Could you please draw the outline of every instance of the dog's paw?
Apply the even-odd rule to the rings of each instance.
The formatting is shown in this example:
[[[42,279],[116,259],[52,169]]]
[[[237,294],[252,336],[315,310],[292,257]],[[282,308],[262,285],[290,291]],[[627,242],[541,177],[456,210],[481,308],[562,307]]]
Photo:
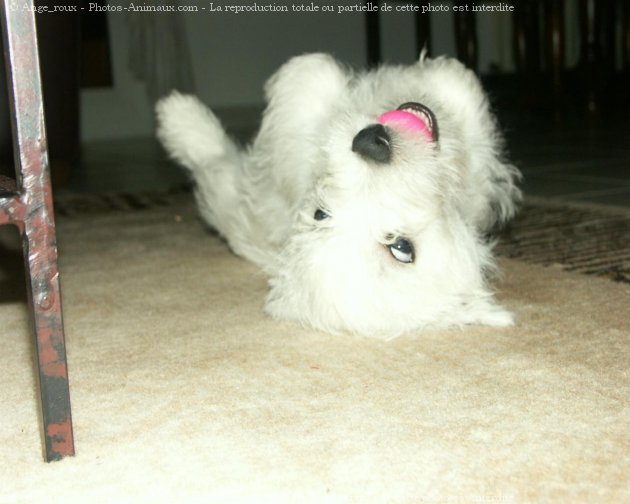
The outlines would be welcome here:
[[[513,326],[515,323],[514,315],[500,306],[491,302],[483,301],[469,306],[468,316],[470,317],[467,323],[483,325],[495,327],[506,327]]]
[[[157,120],[157,136],[168,152],[175,160],[192,170],[203,165],[212,159],[223,155],[230,144],[221,124],[214,114],[196,97],[174,92],[158,101],[155,108]]]

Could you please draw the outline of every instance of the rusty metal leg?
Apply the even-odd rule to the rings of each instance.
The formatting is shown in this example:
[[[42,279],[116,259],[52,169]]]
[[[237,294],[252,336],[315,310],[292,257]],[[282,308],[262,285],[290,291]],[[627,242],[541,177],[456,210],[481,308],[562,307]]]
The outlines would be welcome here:
[[[17,182],[14,187],[3,181],[4,195],[0,199],[0,223],[12,223],[18,225],[23,237],[28,290],[36,339],[46,456],[47,462],[74,454],[74,446],[58,271],[56,241],[45,127],[33,4],[32,0],[19,3],[4,1],[2,5],[4,41],[7,64],[13,134],[16,156],[16,170]]]
[[[59,282],[54,226],[47,211],[48,204],[39,205],[30,212],[24,226],[24,250],[29,296],[36,339],[46,455],[47,460],[57,460],[65,456],[74,454],[70,401]]]

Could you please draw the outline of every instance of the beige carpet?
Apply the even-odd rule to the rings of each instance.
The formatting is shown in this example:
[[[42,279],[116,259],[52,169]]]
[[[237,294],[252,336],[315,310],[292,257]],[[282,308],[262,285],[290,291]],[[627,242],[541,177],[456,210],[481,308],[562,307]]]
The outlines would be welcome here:
[[[260,312],[267,284],[255,267],[231,255],[219,240],[203,230],[189,205],[122,213],[67,217],[58,221],[62,281],[77,456],[47,465],[42,460],[36,393],[25,304],[12,282],[20,275],[11,267],[19,256],[12,235],[0,234],[5,260],[0,266],[1,405],[0,413],[0,502],[350,502],[435,503],[630,502],[630,285],[505,259],[498,297],[518,315],[518,325],[510,329],[471,328],[409,335],[390,342],[325,334],[268,319]]]

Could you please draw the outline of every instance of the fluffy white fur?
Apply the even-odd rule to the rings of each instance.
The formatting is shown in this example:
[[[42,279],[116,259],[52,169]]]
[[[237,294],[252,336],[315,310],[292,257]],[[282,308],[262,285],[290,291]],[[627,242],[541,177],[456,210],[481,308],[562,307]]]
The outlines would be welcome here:
[[[430,325],[485,324],[504,327],[513,323],[512,315],[496,304],[486,282],[492,265],[491,246],[484,237],[493,226],[510,218],[520,194],[515,185],[520,173],[502,159],[501,140],[478,78],[453,58],[421,59],[411,66],[383,66],[370,72],[354,72],[323,53],[293,57],[266,84],[267,107],[256,139],[243,151],[225,133],[217,117],[196,98],[174,92],[157,104],[158,137],[172,157],[189,170],[196,184],[195,194],[201,216],[224,236],[234,252],[260,265],[271,276],[266,311],[275,317],[296,320],[332,332],[346,331],[386,338]],[[438,121],[439,141],[390,129],[392,155],[389,163],[376,163],[352,150],[353,138],[381,114],[411,100],[430,107]],[[397,261],[388,247],[396,237],[405,237],[415,248],[415,262],[408,264]],[[316,210],[322,210],[330,217],[316,220]]]

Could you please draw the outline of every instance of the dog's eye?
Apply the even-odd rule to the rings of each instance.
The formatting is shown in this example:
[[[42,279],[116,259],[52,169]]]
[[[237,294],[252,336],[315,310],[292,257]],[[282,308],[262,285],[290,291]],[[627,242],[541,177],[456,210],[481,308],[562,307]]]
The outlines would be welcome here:
[[[324,220],[325,219],[329,217],[329,216],[327,213],[320,209],[317,209],[314,215],[314,219],[318,221]]]
[[[413,263],[415,259],[415,254],[413,244],[408,240],[404,238],[399,238],[393,243],[388,246],[390,252],[394,258],[400,262],[405,263]]]

